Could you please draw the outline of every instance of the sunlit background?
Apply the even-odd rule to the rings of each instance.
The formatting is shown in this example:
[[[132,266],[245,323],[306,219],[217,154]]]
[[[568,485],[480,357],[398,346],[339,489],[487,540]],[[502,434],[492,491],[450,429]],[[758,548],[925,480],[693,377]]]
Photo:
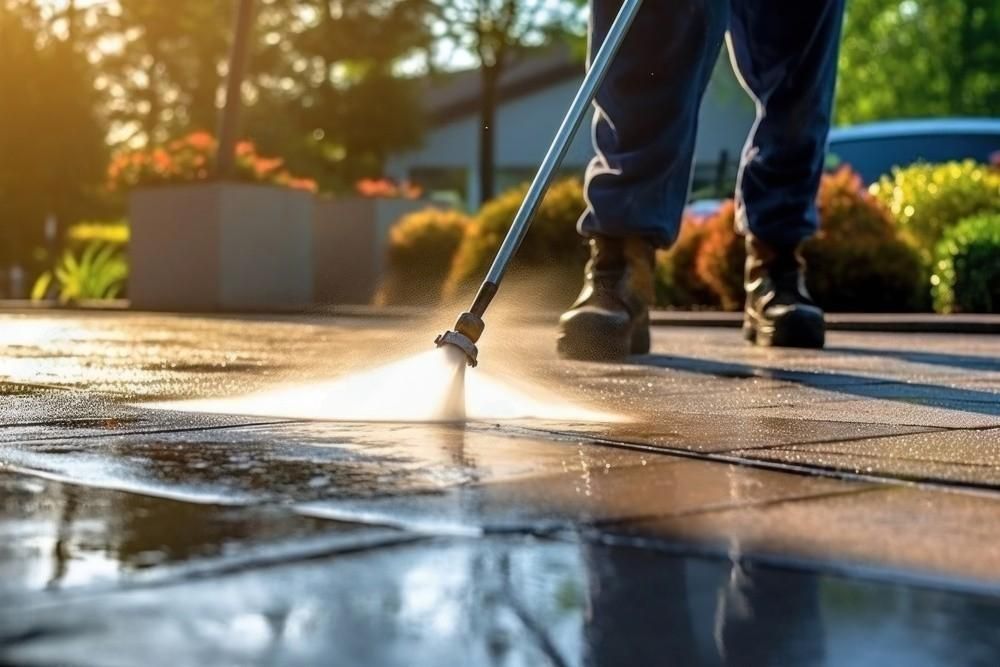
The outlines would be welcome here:
[[[239,144],[221,143],[238,152],[235,178],[313,191],[322,195],[412,199],[474,214],[486,203],[529,177],[581,74],[586,43],[587,6],[585,0],[257,0],[246,28],[246,67],[227,127]],[[58,299],[70,302],[129,295],[129,221],[125,219],[130,192],[147,185],[215,179],[215,160],[235,36],[240,33],[235,0],[0,0],[0,298]],[[835,115],[836,125],[916,118],[995,117],[1000,104],[1000,4],[992,0],[852,0],[848,4]],[[731,197],[742,138],[753,114],[723,56],[704,106],[692,198],[714,202]],[[928,275],[941,234],[908,234],[921,257]],[[589,149],[584,135],[569,153],[566,174],[579,174]],[[675,294],[670,307],[727,306],[725,295],[709,303],[688,303]],[[913,204],[909,195],[892,211],[906,227]],[[912,307],[931,308],[930,284],[924,276],[922,297]],[[578,214],[576,198],[564,208],[567,229]],[[442,266],[450,260],[450,246],[438,238]],[[947,159],[987,158],[957,149]],[[112,250],[82,255],[95,242]],[[954,211],[955,222],[983,209]],[[883,197],[891,206],[904,195],[894,192]],[[864,174],[866,188],[881,174]]]

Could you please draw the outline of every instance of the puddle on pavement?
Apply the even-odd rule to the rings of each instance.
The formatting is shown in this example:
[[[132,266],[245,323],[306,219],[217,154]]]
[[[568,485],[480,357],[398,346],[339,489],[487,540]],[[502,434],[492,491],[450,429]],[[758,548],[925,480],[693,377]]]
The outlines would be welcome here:
[[[64,484],[0,471],[0,599],[19,593],[46,590],[65,590],[77,587],[118,581],[131,573],[163,565],[249,552],[276,540],[301,540],[314,535],[363,530],[363,526],[309,519],[279,508],[239,507],[189,503],[158,497]]]
[[[620,547],[511,538],[480,540],[453,540],[377,549],[134,590],[22,600],[15,609],[0,604],[0,662],[19,665],[141,663],[148,665],[206,664],[328,664],[334,655],[338,664],[407,665],[691,665],[982,665],[995,664],[1000,651],[1000,600],[992,597],[779,569]]]
[[[331,380],[280,387],[241,397],[148,404],[144,407],[186,412],[357,422],[416,422],[455,421],[447,412],[442,413],[454,391],[455,365],[440,350],[433,350],[370,370],[355,373]],[[564,398],[542,388],[488,375],[481,371],[469,371],[465,376],[465,413],[472,420],[542,419],[581,422],[607,422],[622,421],[620,417],[567,402]]]

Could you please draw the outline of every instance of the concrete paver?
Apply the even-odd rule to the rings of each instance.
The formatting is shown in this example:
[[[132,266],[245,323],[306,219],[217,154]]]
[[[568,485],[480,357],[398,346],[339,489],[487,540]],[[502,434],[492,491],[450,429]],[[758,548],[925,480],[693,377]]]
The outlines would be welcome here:
[[[992,495],[974,495],[942,491],[930,493],[920,488],[874,488],[861,493],[838,495],[758,506],[748,506],[690,517],[664,518],[618,528],[623,534],[647,536],[654,534],[674,540],[692,540],[726,547],[731,554],[751,553],[785,562],[828,556],[835,552],[841,567],[879,570],[883,576],[904,577],[913,572],[931,573],[957,583],[984,585],[996,595],[1000,588],[996,574],[1000,568],[1000,524],[996,520],[1000,499]]]
[[[827,352],[750,349],[731,330],[670,328],[655,331],[653,354],[621,365],[564,363],[554,359],[550,327],[514,326],[501,316],[482,345],[482,373],[503,384],[544,387],[548,399],[615,413],[613,422],[561,417],[486,419],[464,425],[340,422],[185,412],[185,400],[237,396],[267,388],[326,380],[426,349],[442,321],[306,317],[188,317],[126,313],[38,313],[0,318],[0,664],[133,664],[135,656],[171,655],[170,663],[313,663],[330,652],[374,664],[609,664],[671,656],[682,663],[723,664],[737,651],[746,664],[856,664],[887,659],[919,664],[992,664],[1000,649],[985,631],[1000,620],[1000,386],[1000,343],[993,337],[832,332]],[[644,617],[668,618],[685,630],[666,639]],[[865,613],[890,630],[872,642]],[[178,400],[166,411],[149,403]]]
[[[794,463],[800,461],[863,474],[881,474],[919,481],[955,482],[992,488],[1000,487],[1000,429],[984,429],[936,431],[918,434],[812,445],[806,444],[755,451],[744,450],[736,453],[741,456]]]

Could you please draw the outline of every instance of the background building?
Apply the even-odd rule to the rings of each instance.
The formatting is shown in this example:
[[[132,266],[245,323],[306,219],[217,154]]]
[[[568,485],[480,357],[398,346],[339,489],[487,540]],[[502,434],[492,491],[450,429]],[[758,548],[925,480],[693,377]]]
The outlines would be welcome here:
[[[526,53],[508,68],[502,81],[497,120],[497,192],[530,179],[544,155],[561,120],[582,79],[582,65],[565,46]],[[393,179],[414,181],[437,199],[453,201],[473,210],[480,204],[478,166],[480,78],[477,70],[462,71],[427,87],[424,102],[428,126],[421,149],[393,154],[387,162],[387,175]],[[753,119],[753,107],[726,63],[721,63],[703,101],[696,155],[694,194],[713,197],[731,191],[739,156]],[[563,170],[578,174],[592,157],[588,117],[567,155]]]

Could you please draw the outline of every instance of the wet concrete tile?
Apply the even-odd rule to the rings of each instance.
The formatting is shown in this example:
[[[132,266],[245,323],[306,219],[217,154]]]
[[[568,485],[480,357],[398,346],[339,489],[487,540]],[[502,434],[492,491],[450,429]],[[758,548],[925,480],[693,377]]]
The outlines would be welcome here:
[[[587,437],[673,449],[697,452],[721,452],[789,444],[840,441],[931,431],[932,427],[853,421],[843,419],[825,420],[779,416],[781,414],[750,415],[709,412],[696,414],[675,412],[664,405],[655,418],[639,419],[630,422],[611,424],[528,423],[523,425],[526,430],[561,434],[565,437]]]
[[[953,401],[947,399],[926,401],[917,398],[904,400],[871,399],[864,399],[811,403],[813,404],[738,409],[733,412],[738,415],[757,416],[779,416],[789,419],[867,423],[934,428],[984,428],[1000,426],[1000,405],[986,402]]]
[[[418,530],[463,533],[523,531],[544,533],[619,520],[674,516],[797,498],[856,492],[868,485],[696,461],[679,461],[660,456],[645,457],[641,465],[615,466],[590,458],[583,446],[580,458],[568,457],[563,472],[513,480],[498,480],[407,497],[349,498],[326,498],[298,504],[297,509],[304,514],[347,521],[364,520]]]
[[[676,410],[690,412],[722,412],[759,407],[770,408],[864,399],[892,401],[908,405],[922,405],[927,407],[964,405],[969,410],[986,415],[1000,416],[1000,392],[983,389],[972,389],[914,383],[879,382],[838,386],[813,387],[784,383],[780,386],[762,388],[741,394],[729,392],[707,393],[673,397],[671,404]]]
[[[83,586],[121,584],[139,573],[177,564],[210,559],[243,558],[260,553],[265,546],[290,541],[302,541],[319,536],[366,532],[365,526],[309,519],[279,507],[236,507],[193,503],[55,482],[0,470],[0,599],[24,598],[27,593],[43,590],[50,594]]]
[[[491,427],[465,428],[441,425],[289,423],[266,426],[127,435],[11,444],[0,451],[0,461],[19,470],[90,485],[221,504],[247,504],[263,502],[304,502],[317,499],[408,497],[496,479],[533,478],[562,471],[569,461],[581,460],[592,467],[641,465],[643,454],[595,445],[579,451],[575,444],[524,433],[510,434]]]
[[[557,437],[528,431],[486,427],[466,428],[432,425],[375,425],[303,423],[149,435],[133,435],[8,446],[0,457],[18,470],[88,485],[195,502],[227,505],[294,504],[300,511],[319,516],[425,529],[473,531],[524,527],[530,531],[617,518],[673,513],[853,489],[848,483],[687,460],[656,453],[605,446],[570,436]]]
[[[166,430],[207,429],[272,420],[225,415],[207,415],[149,410],[130,405],[121,399],[98,393],[16,384],[0,384],[0,444],[36,440],[98,436]]]
[[[746,450],[733,453],[748,458],[818,466],[858,473],[883,475],[915,480],[942,480],[1000,488],[1000,429],[954,430],[817,445],[789,446],[763,450]]]
[[[297,378],[341,372],[432,345],[434,335],[431,326],[383,319],[361,320],[293,317],[224,317],[161,315],[123,312],[107,313],[45,313],[26,315],[0,314],[0,348],[4,353],[2,370],[7,381],[31,384],[50,384],[112,394],[133,399],[176,399],[237,395]]]
[[[717,415],[769,414],[810,419],[915,425],[944,428],[967,428],[1000,424],[1000,393],[984,390],[917,384],[891,383],[872,383],[819,387],[787,385],[761,388],[751,392],[719,392],[671,396],[663,405],[676,412]],[[839,414],[835,420],[829,414]]]
[[[700,361],[699,371],[713,370],[734,373],[741,367],[762,374],[800,373],[816,382],[860,382],[868,380],[917,381],[937,384],[948,379],[959,380],[970,373],[1000,381],[1000,349],[994,335],[900,334],[830,332],[826,350],[759,349],[743,345],[736,331],[704,329],[664,329],[654,330],[654,353],[670,361],[665,365],[679,367]]]
[[[800,560],[824,562],[834,567],[863,567],[900,572],[920,572],[949,579],[977,581],[994,586],[1000,585],[1000,495],[980,493],[962,493],[931,488],[875,488],[864,492],[746,507],[699,515],[633,523],[614,528],[619,534],[703,543],[736,554],[765,555],[788,561]]]
[[[132,665],[222,664],[507,665],[727,665],[856,665],[860,664],[987,665],[1000,649],[994,628],[1000,620],[1000,602],[992,597],[826,575],[602,545],[496,538],[483,540],[451,540],[339,555],[334,558],[237,572],[214,578],[135,588],[99,595],[67,595],[9,608],[0,603],[0,661],[26,666],[71,663],[77,665]]]
[[[655,457],[646,465],[618,469],[608,468],[570,467],[565,474],[546,478],[492,483],[482,487],[482,505],[501,516],[505,513],[544,517],[563,517],[573,524],[596,524],[627,519],[637,521],[647,518],[678,516],[772,503],[778,501],[856,492],[869,485],[830,479],[788,474],[739,466],[688,460],[665,465]]]

